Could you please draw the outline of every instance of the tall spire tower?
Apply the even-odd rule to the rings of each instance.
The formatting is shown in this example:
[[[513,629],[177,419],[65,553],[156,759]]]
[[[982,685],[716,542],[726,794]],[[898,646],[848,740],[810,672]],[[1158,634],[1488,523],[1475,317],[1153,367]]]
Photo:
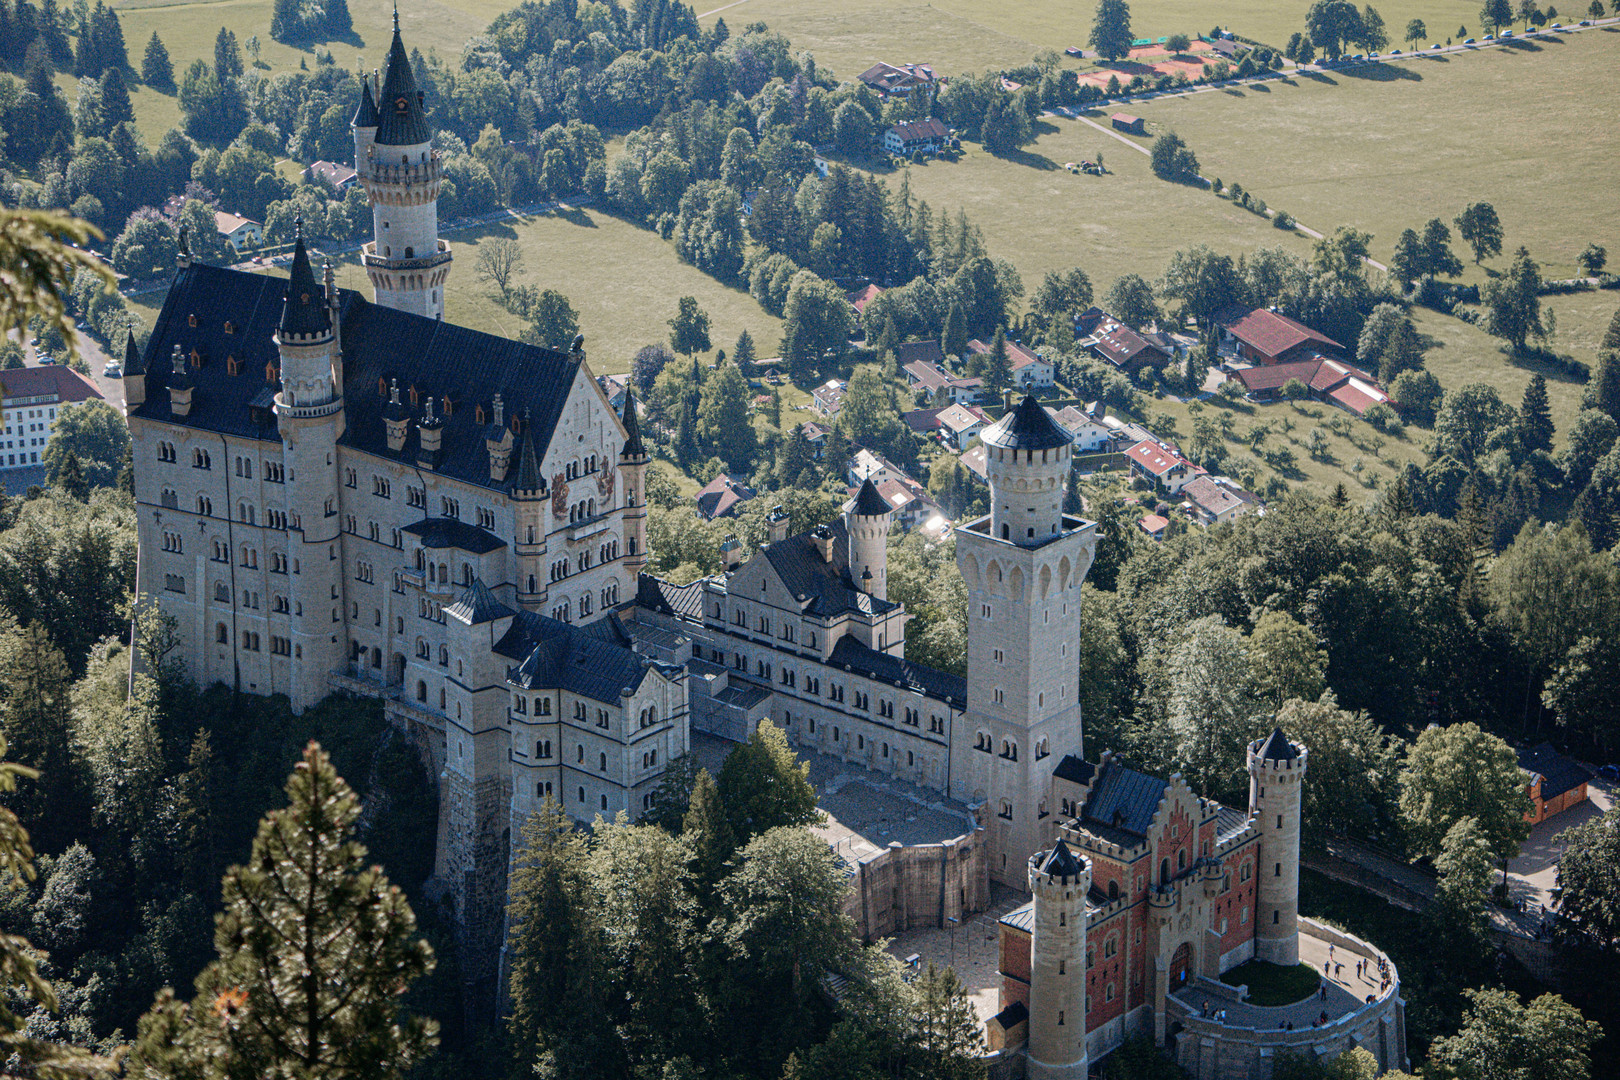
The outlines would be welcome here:
[[[443,287],[453,259],[447,242],[438,238],[436,206],[443,179],[442,165],[425,116],[423,93],[417,89],[409,58],[401,40],[396,7],[392,42],[382,84],[374,102],[367,85],[352,125],[355,133],[356,170],[368,194],[374,217],[374,240],[362,248],[362,259],[379,305],[436,318],[443,318]]]
[[[1026,887],[1027,853],[1051,848],[1059,816],[1050,804],[1052,770],[1067,755],[1082,753],[1079,695],[1080,587],[1095,554],[1095,524],[1061,512],[1071,464],[1072,439],[1033,397],[1028,397],[982,434],[990,492],[990,514],[956,529],[956,557],[968,590],[967,713],[952,740],[952,795],[966,802],[986,804],[992,878],[1016,888]]]

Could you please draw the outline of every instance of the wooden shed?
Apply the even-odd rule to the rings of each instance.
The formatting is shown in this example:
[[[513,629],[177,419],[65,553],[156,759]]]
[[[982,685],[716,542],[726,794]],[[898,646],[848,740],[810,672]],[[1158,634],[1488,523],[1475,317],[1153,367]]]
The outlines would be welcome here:
[[[1121,113],[1116,113],[1111,116],[1112,127],[1131,134],[1146,135],[1145,122],[1142,118]]]

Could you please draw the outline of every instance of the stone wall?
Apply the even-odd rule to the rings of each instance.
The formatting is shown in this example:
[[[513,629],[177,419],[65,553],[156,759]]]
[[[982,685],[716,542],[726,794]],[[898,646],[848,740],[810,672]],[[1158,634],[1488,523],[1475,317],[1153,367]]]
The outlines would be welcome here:
[[[1381,1071],[1407,1067],[1404,1001],[1400,998],[1398,975],[1388,990],[1374,1000],[1319,1027],[1290,1030],[1261,1030],[1224,1023],[1202,1016],[1175,997],[1167,1000],[1168,1016],[1182,1030],[1171,1036],[1174,1059],[1196,1080],[1271,1080],[1278,1053],[1289,1050],[1328,1060],[1358,1045],[1374,1055]],[[1299,919],[1300,933],[1331,943],[1338,948],[1375,960],[1384,955],[1365,941],[1307,918]],[[1236,990],[1208,980],[1200,985],[1212,1000],[1236,994]]]
[[[985,831],[977,827],[959,837],[936,844],[904,846],[897,841],[880,851],[859,859],[844,910],[855,922],[857,936],[868,942],[921,926],[946,927],[948,917],[960,920],[989,906],[989,888]]]

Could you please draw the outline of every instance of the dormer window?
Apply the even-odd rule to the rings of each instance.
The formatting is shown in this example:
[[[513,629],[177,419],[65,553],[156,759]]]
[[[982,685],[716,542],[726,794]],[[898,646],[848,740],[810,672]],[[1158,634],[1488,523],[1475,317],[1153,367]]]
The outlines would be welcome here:
[[[198,316],[194,313],[189,315],[188,316],[188,326],[195,327],[198,325]]]
[[[226,320],[224,324],[224,332],[227,334],[234,334],[236,331],[236,324],[230,320]]]

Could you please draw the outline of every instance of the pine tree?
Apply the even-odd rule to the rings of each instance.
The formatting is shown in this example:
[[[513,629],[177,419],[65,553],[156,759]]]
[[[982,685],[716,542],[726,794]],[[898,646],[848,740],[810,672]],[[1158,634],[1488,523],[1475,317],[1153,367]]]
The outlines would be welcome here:
[[[965,317],[959,303],[953,301],[948,311],[943,327],[941,345],[944,352],[949,359],[955,360],[967,351],[968,334],[966,330]]]
[[[241,76],[244,72],[244,65],[240,49],[234,32],[222,26],[216,38],[214,50],[214,68],[216,76],[222,83]]]
[[[352,19],[346,0],[327,0],[325,8],[325,28],[329,37],[342,37],[351,33],[353,28]]]
[[[103,117],[109,126],[136,119],[122,69],[109,66],[99,79],[103,102]]]
[[[135,1076],[272,1076],[337,1077],[370,1080],[398,1077],[429,1054],[437,1042],[435,1021],[400,1015],[400,994],[435,965],[430,947],[415,935],[415,917],[406,899],[378,868],[365,866],[366,849],[353,838],[361,810],[358,799],[317,745],[311,742],[287,783],[288,806],[263,818],[247,864],[226,872],[215,938],[217,957],[196,979],[197,997],[187,1005],[166,989],[141,1022],[131,1061]]]
[[[588,1007],[599,999],[606,979],[598,934],[588,899],[585,873],[589,858],[589,844],[549,796],[521,829],[521,847],[511,876],[509,917],[512,929],[508,944],[511,967],[511,1011],[506,1033],[508,1045],[514,1048],[516,1075],[532,1075],[536,1053],[555,1052],[570,1030],[569,1016],[583,1016],[588,1022],[602,1016]]]
[[[274,0],[270,30],[271,37],[277,41],[290,42],[301,40],[304,35],[304,30],[300,0]]]
[[[917,1006],[914,1051],[920,1058],[921,1073],[939,1080],[981,1080],[986,1074],[985,1066],[980,1056],[981,1030],[974,1008],[965,988],[951,967],[940,968],[931,962],[913,985]]]
[[[757,358],[753,340],[748,330],[744,329],[739,335],[732,353],[732,360],[745,374],[749,371]]]
[[[724,875],[729,861],[736,849],[735,836],[728,821],[717,784],[706,770],[700,770],[693,787],[688,810],[682,825],[682,835],[690,842],[692,854],[691,868],[701,890],[712,890]]]
[[[8,934],[0,936],[0,983],[9,991],[0,1003],[0,1053],[17,1056],[27,1075],[52,1077],[67,1076],[85,1080],[121,1075],[116,1063],[92,1056],[77,1047],[30,1037],[25,1031],[24,1020],[14,1009],[20,1000],[29,1000],[55,1013],[59,1003],[51,986],[37,971],[38,955],[26,939]],[[29,834],[10,807],[0,806],[0,871],[18,885],[36,878]],[[37,774],[25,767],[0,760],[0,791],[10,803],[19,779],[37,780]],[[4,737],[0,737],[0,759],[4,758],[7,748]]]
[[[21,765],[49,776],[49,783],[28,786],[11,804],[33,827],[40,846],[49,851],[59,851],[88,826],[89,809],[81,772],[75,762],[71,700],[72,676],[62,652],[57,649],[43,623],[35,621],[20,629],[13,627],[0,642],[0,666],[7,698],[0,714],[5,739]]]
[[[174,89],[174,82],[172,64],[167,50],[156,31],[154,31],[146,47],[141,72],[142,82],[156,89]]]
[[[809,765],[799,763],[782,730],[763,719],[748,740],[731,751],[722,767],[718,782],[721,796],[734,838],[740,845],[773,828],[811,824],[821,818],[816,806],[816,793],[808,778]]]
[[[1536,450],[1551,451],[1554,426],[1550,411],[1545,379],[1541,374],[1535,373],[1527,385],[1519,415],[1520,439],[1526,450]]]
[[[80,461],[75,451],[70,450],[58,460],[59,464],[49,481],[70,497],[79,501],[87,500],[89,492]]]
[[[1010,365],[1004,328],[998,327],[993,338],[990,350],[985,359],[983,370],[984,385],[987,391],[999,398],[1012,382],[1012,373]]]
[[[1079,481],[1079,470],[1071,467],[1067,481],[1063,511],[1067,514],[1080,515],[1083,511],[1083,504]]]

